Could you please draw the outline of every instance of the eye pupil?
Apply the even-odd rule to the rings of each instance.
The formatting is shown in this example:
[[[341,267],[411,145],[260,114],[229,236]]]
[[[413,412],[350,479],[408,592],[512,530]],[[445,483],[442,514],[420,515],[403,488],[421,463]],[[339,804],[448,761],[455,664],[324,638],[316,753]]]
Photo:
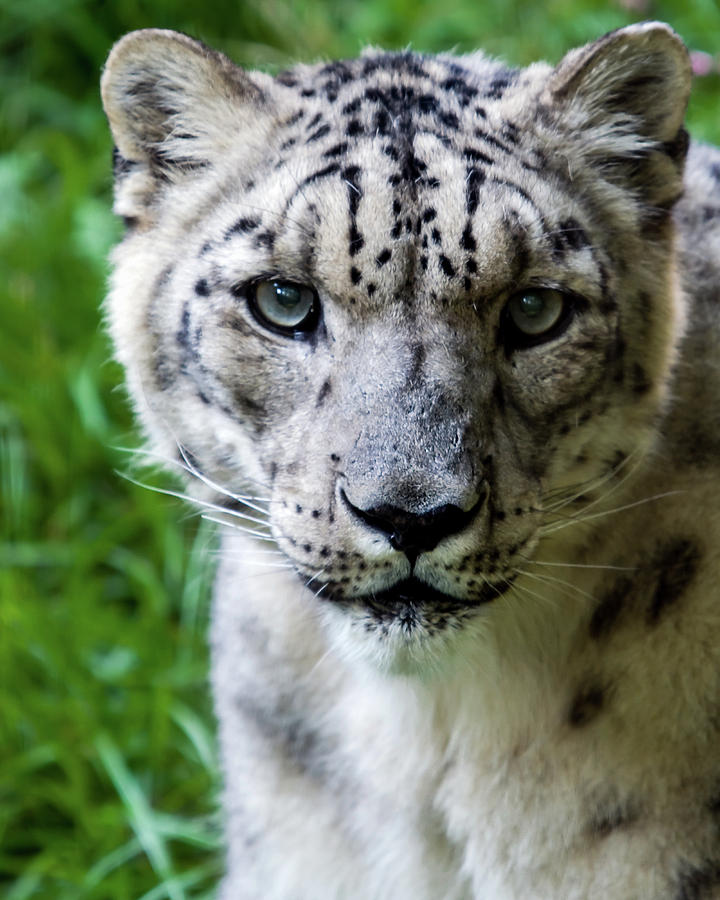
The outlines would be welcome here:
[[[541,296],[533,293],[534,294],[526,294],[521,297],[519,302],[524,315],[531,318],[535,318],[542,314],[545,308],[545,302]]]
[[[274,292],[276,302],[284,308],[290,310],[297,308],[301,301],[301,291],[294,285],[275,281],[271,283],[271,288]]]

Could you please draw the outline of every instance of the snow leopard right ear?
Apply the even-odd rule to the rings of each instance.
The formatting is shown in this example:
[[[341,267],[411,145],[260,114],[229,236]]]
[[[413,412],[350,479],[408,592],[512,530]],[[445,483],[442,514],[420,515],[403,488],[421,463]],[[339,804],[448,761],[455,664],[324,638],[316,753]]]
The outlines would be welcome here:
[[[691,70],[688,52],[681,39],[668,25],[658,22],[646,22],[622,28],[567,54],[549,77],[543,97],[546,114],[555,122],[560,139],[558,154],[571,147],[572,156],[584,158],[588,170],[637,193],[650,207],[658,210],[669,209],[682,190],[682,171],[688,140],[683,123],[691,85]]]
[[[263,124],[272,118],[268,98],[262,84],[269,78],[255,72],[252,78],[222,54],[183,34],[162,29],[146,29],[128,33],[114,45],[106,63],[101,82],[102,100],[116,146],[115,170],[118,183],[124,175],[133,183],[116,192],[116,211],[123,216],[137,218],[151,203],[159,187],[211,166],[229,150],[238,148],[239,136],[247,143],[263,146]]]

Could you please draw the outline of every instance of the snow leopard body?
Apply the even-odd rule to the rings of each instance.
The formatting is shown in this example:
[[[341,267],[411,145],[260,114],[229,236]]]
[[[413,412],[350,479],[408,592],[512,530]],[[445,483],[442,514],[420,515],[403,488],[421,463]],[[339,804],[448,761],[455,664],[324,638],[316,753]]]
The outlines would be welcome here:
[[[456,57],[370,51],[358,59],[296,67],[275,77],[242,69],[187,36],[154,30],[132,33],[115,45],[105,70],[102,93],[116,146],[116,210],[129,227],[117,250],[107,312],[110,330],[152,452],[183,469],[198,506],[220,520],[221,553],[213,603],[212,678],[224,776],[227,865],[221,900],[607,900],[690,900],[720,897],[719,375],[720,152],[688,141],[683,123],[691,76],[685,47],[666,25],[648,23],[614,32],[550,65],[514,70],[478,54]]]

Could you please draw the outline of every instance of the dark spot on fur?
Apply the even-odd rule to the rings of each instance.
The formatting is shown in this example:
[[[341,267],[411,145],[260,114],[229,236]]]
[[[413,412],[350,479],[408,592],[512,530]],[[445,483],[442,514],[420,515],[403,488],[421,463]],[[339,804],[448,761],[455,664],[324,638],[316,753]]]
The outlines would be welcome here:
[[[330,124],[325,124],[320,127],[314,132],[306,139],[306,143],[311,143],[316,141],[325,136],[330,132],[331,128]]]
[[[456,95],[459,99],[462,106],[467,106],[478,93],[478,90],[459,77],[451,77],[441,83],[442,88]]]
[[[181,317],[181,325],[176,334],[177,343],[184,349],[189,349],[190,343],[190,310],[189,305],[186,301],[184,305]]]
[[[245,234],[254,230],[260,225],[260,220],[256,218],[246,217],[242,217],[235,222],[225,233],[225,240],[230,240],[235,234]]]
[[[651,388],[651,384],[644,369],[641,365],[635,363],[632,368],[631,379],[631,384],[633,393],[640,395],[648,392]]]
[[[269,231],[265,231],[256,235],[253,242],[254,247],[258,249],[264,247],[271,252],[273,248],[275,240],[275,234]]]
[[[456,271],[449,258],[444,255],[445,254],[440,254],[439,259],[440,265],[443,271],[446,276],[451,278],[456,275]]]
[[[716,895],[714,888],[720,885],[720,862],[709,860],[698,866],[683,863],[679,868],[676,878],[676,887],[673,900],[712,900]]]
[[[352,266],[350,270],[350,279],[353,285],[359,284],[362,278],[360,270],[356,267]]]
[[[652,563],[658,577],[657,585],[649,606],[647,616],[649,624],[656,624],[667,609],[678,602],[694,578],[700,558],[700,552],[694,543],[685,539],[678,539],[667,544],[658,551]]]
[[[298,186],[295,193],[301,192],[304,187],[316,181],[322,180],[324,178],[339,171],[340,167],[338,163],[332,163],[327,166],[306,177]],[[294,195],[290,198],[290,202],[294,199]]]
[[[516,74],[510,71],[507,76],[495,78],[491,83],[485,94],[488,98],[496,100],[501,99],[505,91],[513,82],[515,80]]]
[[[474,148],[468,147],[464,147],[463,154],[464,158],[473,163],[482,163],[486,165],[491,165],[495,162],[490,156]]]
[[[467,222],[460,241],[462,247],[469,252],[474,252],[477,248],[477,244],[472,232],[472,227],[470,222]]]
[[[588,831],[591,836],[602,839],[621,828],[630,826],[638,820],[639,815],[635,806],[629,803],[607,802],[599,804],[588,824]]]
[[[498,149],[507,154],[509,154],[513,152],[511,148],[494,136],[480,129],[475,129],[474,132],[475,137],[492,147]]]
[[[409,375],[409,382],[412,383],[416,382],[419,378],[421,374],[426,355],[426,350],[424,344],[416,344],[412,349],[411,369]]]
[[[485,180],[485,176],[483,172],[475,167],[468,169],[465,181],[466,203],[466,208],[468,215],[473,216],[477,210],[479,203],[479,189]]]
[[[334,145],[323,153],[323,156],[326,158],[343,155],[347,151],[348,147],[348,142],[342,142]]]
[[[316,402],[316,407],[321,407],[326,399],[330,394],[332,390],[331,379],[326,379],[323,384],[318,394]]]
[[[598,605],[594,611],[590,621],[589,631],[591,638],[597,640],[605,637],[611,632],[622,612],[628,597],[632,589],[632,580],[622,575],[600,599]]]
[[[199,296],[205,297],[209,296],[210,292],[210,288],[208,283],[206,279],[199,279],[194,286],[195,293]]]
[[[559,223],[558,228],[563,241],[566,246],[574,250],[580,250],[588,246],[590,242],[584,230],[575,219],[569,218]]]
[[[324,741],[320,733],[311,725],[303,712],[299,712],[292,707],[296,701],[278,697],[274,702],[255,700],[249,691],[245,691],[236,698],[236,706],[243,719],[244,726],[252,729],[290,761],[301,773],[317,779],[325,775],[324,748]]]
[[[349,255],[354,256],[358,254],[364,245],[364,239],[353,221],[349,230]]]
[[[606,702],[607,688],[597,683],[593,683],[580,689],[572,701],[568,715],[568,723],[573,727],[581,727],[590,723],[602,710]]]

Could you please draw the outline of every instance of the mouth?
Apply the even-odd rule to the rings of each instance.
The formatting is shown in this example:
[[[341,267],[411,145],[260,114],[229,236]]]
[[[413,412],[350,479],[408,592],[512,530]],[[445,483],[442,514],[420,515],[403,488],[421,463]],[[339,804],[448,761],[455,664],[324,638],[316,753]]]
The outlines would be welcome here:
[[[496,599],[507,590],[511,583],[509,579],[497,585],[487,583],[471,597],[456,597],[440,591],[415,577],[410,577],[384,590],[353,597],[326,595],[327,599],[336,600],[347,604],[360,605],[372,614],[373,618],[385,621],[396,620],[413,620],[430,615],[450,616],[465,615]]]

